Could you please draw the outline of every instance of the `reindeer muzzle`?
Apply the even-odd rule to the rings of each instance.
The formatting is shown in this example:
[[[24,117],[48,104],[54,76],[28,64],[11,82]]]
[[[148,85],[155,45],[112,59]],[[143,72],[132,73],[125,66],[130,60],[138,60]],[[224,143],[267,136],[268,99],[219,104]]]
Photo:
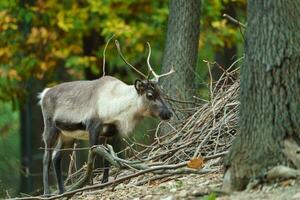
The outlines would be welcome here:
[[[171,112],[168,110],[163,110],[160,114],[160,118],[163,120],[170,120],[173,115],[172,112]]]

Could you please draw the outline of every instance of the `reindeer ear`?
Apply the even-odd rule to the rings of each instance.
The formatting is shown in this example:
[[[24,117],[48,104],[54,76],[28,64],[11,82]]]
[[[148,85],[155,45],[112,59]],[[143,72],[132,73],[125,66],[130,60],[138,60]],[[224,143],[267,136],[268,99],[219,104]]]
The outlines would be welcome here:
[[[140,95],[144,93],[145,89],[145,86],[143,82],[139,79],[136,80],[134,85],[136,90],[137,90],[138,94],[140,94]]]

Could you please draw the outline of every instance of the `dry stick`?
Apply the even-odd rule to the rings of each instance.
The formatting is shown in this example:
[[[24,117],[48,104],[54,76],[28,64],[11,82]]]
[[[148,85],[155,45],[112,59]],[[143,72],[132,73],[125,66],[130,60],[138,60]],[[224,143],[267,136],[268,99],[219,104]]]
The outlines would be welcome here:
[[[67,182],[70,181],[70,179],[82,173],[83,173],[83,172],[85,168],[85,166],[84,166],[72,174],[68,177],[67,178],[65,182],[65,183],[69,183]]]
[[[210,87],[209,87],[210,89],[211,103],[213,114],[213,128],[216,122],[215,121],[215,116],[216,116],[214,108],[215,107],[214,104],[214,93],[212,87],[213,87],[212,85],[212,81],[213,81],[211,69],[210,62],[203,60],[203,61],[207,63],[208,71],[209,69],[210,81]],[[194,155],[195,157],[195,154]]]
[[[163,121],[159,122],[159,124],[157,126],[155,133],[155,138],[153,139],[157,140],[158,144],[161,145],[162,145],[158,136],[158,132],[162,123],[164,122]]]
[[[76,189],[80,188],[86,184],[90,179],[92,175],[93,170],[94,154],[95,154],[93,150],[91,149],[89,152],[87,164],[85,173],[82,178],[68,189],[68,191],[76,190]]]
[[[207,65],[209,73],[210,83],[209,90],[210,88],[211,100],[212,100],[214,96],[213,95],[212,84],[213,80],[211,71],[211,67],[210,64],[214,64],[214,62],[212,63],[208,61],[204,60],[202,61],[205,62]]]
[[[124,140],[128,146],[133,154],[133,156],[139,160],[139,161],[144,162],[144,160],[137,156],[135,151],[125,138],[123,138],[123,142]]]
[[[76,151],[85,150],[90,150],[90,147],[85,147],[79,148],[73,149],[75,148],[64,148],[60,149],[50,148],[45,148],[41,147],[38,149],[46,150],[50,150],[65,151],[74,151],[72,150]]]
[[[221,128],[223,127],[224,121],[224,117],[226,114],[226,108],[224,105],[224,113],[223,111],[224,114],[222,118],[220,119],[221,121],[219,128],[217,137],[217,141],[215,141],[214,155],[217,151],[218,143],[219,143],[219,139],[221,132]],[[224,98],[220,97],[222,98],[220,99],[226,99]],[[224,86],[223,84],[222,86]],[[224,82],[225,84],[225,81]]]
[[[107,47],[112,38],[116,35],[114,33],[108,40],[105,46],[103,53],[103,67],[102,65],[103,72],[102,76],[105,76],[106,75],[105,70],[105,55]]]
[[[167,141],[169,142],[173,142],[176,138],[178,134],[182,133],[182,132],[190,123],[191,125],[191,121],[195,118],[193,117],[196,116],[200,111],[200,110],[196,112],[190,117],[190,118],[184,125],[176,134],[174,137]]]
[[[243,40],[245,40],[244,33],[243,35],[242,28],[246,29],[246,25],[245,25],[239,21],[235,19],[227,14],[223,14],[223,17],[227,18],[228,20],[238,25],[240,32],[242,36]]]
[[[73,151],[71,155],[70,156],[70,162],[68,170],[68,176],[67,180],[70,176],[71,177],[72,173],[72,169],[74,168],[76,172],[77,171],[76,162],[76,154],[75,150],[77,145],[75,142],[73,146]],[[74,181],[73,178],[71,178],[70,179],[71,183],[75,182]]]
[[[121,170],[119,169],[118,169],[114,177],[114,182],[116,180]],[[116,185],[115,182],[112,186],[112,190],[113,192]]]
[[[161,153],[162,154],[155,155],[149,158],[146,159],[148,160],[154,160],[162,156],[169,155],[167,154],[173,153],[178,150],[182,149],[192,144],[194,141],[191,141],[187,143],[174,149],[171,149]],[[196,138],[199,138],[201,135],[202,134],[198,134]]]
[[[126,153],[127,150],[131,150],[136,151],[131,147],[135,145],[136,144],[129,144],[128,141],[124,140],[128,146],[122,150],[117,153],[118,154],[120,154],[124,152]]]
[[[244,28],[246,28],[246,25],[235,19],[229,15],[227,14],[223,14],[223,17],[227,18],[228,20]]]
[[[161,179],[172,176],[174,174],[162,174],[164,175],[159,175],[146,179],[144,179],[134,184],[134,185],[139,186],[143,185],[147,183],[149,184],[151,182],[156,180]]]
[[[192,101],[188,101],[180,100],[173,98],[168,95],[164,95],[166,100],[174,101],[175,102],[185,104],[193,104],[197,106],[201,105],[199,104],[198,104]]]
[[[193,157],[197,157],[200,151],[200,150],[204,144],[209,138],[211,135],[213,131],[213,129],[210,130],[210,131],[206,136],[199,146],[197,148],[195,152]],[[225,103],[229,100],[227,99],[224,104],[227,104]],[[214,109],[212,109],[213,111],[214,113]],[[215,120],[215,116],[214,119],[212,120]],[[216,114],[215,112],[214,115]]]

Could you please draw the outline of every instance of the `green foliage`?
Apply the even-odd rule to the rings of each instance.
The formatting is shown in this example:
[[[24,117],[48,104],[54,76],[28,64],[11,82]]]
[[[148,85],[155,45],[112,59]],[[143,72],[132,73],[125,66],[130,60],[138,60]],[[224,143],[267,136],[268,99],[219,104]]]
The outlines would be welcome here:
[[[236,0],[232,1],[226,0],[202,0],[202,8],[200,28],[200,38],[198,67],[196,70],[196,76],[198,83],[206,82],[207,77],[208,69],[206,65],[202,60],[214,61],[216,52],[221,50],[225,48],[229,48],[237,44],[238,49],[242,49],[241,47],[243,44],[243,39],[239,27],[233,24],[226,19],[221,16],[225,13],[230,14],[227,9],[230,7],[233,7],[238,19],[242,22],[245,22],[246,12],[245,14],[246,6],[246,0]],[[242,52],[237,52],[240,54]]]
[[[23,85],[31,76],[40,79],[45,79],[53,73],[55,68],[63,63],[70,75],[81,78],[85,68],[91,68],[94,74],[101,75],[102,56],[105,41],[100,44],[88,54],[84,53],[83,38],[95,33],[106,40],[113,34],[120,40],[123,51],[129,61],[145,70],[145,42],[149,41],[153,47],[153,66],[159,66],[162,56],[168,16],[168,2],[163,0],[155,1],[148,0],[144,1],[130,0],[125,1],[115,0],[106,1],[92,0],[79,1],[75,0],[61,1],[56,0],[48,1],[37,0],[32,3],[23,5],[17,0],[10,0],[0,2],[0,61],[0,100],[17,101],[25,94]],[[214,52],[219,49],[243,42],[237,27],[233,26],[225,19],[221,17],[224,9],[231,3],[238,13],[245,10],[245,0],[226,1],[228,0],[202,0],[200,51],[201,58],[198,65],[202,68],[197,69],[198,79],[203,80],[206,73],[201,61],[203,59],[213,60]],[[119,58],[113,44],[107,48],[106,60],[109,62],[107,67],[111,69],[131,72]]]
[[[17,192],[17,187],[19,179],[20,163],[19,149],[18,118],[18,112],[12,110],[11,104],[7,103],[0,103],[0,159],[1,157],[0,164],[0,197],[6,196],[6,189],[9,194],[13,194]]]
[[[179,180],[176,180],[175,187],[177,188],[181,188],[183,185],[183,181]]]
[[[215,200],[217,197],[215,193],[210,193],[210,194],[204,197],[200,198],[200,200]]]
[[[77,72],[82,73],[85,68],[91,68],[94,73],[100,75],[102,51],[104,47],[105,41],[88,54],[84,53],[83,38],[90,35],[95,32],[104,39],[106,39],[115,33],[115,38],[119,39],[126,56],[132,63],[145,63],[145,42],[148,41],[153,44],[153,48],[156,49],[163,47],[164,31],[161,27],[166,25],[167,19],[167,2],[163,1],[121,1],[117,0],[107,1],[90,0],[84,1],[71,0],[67,1],[40,1],[42,0],[23,6],[17,1],[12,1],[0,4],[0,57],[2,61],[0,65],[0,72],[1,76],[0,87],[0,98],[3,100],[10,100],[19,99],[24,93],[21,85],[31,77],[39,79],[44,79],[50,75],[63,61],[69,73]],[[124,63],[119,58],[116,52],[113,43],[107,48],[107,55],[106,59],[109,63],[108,67],[124,68]],[[9,94],[6,89],[9,84],[11,86]]]

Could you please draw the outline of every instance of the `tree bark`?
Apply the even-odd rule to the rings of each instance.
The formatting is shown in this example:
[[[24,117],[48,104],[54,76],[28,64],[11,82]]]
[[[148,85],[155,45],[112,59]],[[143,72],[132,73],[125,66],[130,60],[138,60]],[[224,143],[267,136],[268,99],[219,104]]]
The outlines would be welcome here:
[[[197,62],[200,27],[200,0],[170,0],[169,11],[170,12],[168,22],[166,43],[163,60],[162,71],[165,72],[169,71],[171,66],[173,65],[176,72],[162,80],[162,87],[172,96],[179,99],[191,99],[195,91],[195,84],[194,80],[195,76],[195,70]]]
[[[248,15],[248,21],[246,33],[245,50],[245,62],[241,69],[240,114],[240,129],[241,133],[237,136],[229,153],[225,160],[225,165],[226,169],[224,181],[224,189],[231,190],[240,190],[245,188],[249,181],[255,179],[262,180],[269,169],[280,164],[296,167],[296,163],[285,153],[286,141],[293,139],[299,146],[300,130],[300,38],[300,6],[297,1],[290,0],[286,1],[280,0],[265,1],[253,0],[249,0],[247,9]],[[296,155],[296,149],[294,149]]]

